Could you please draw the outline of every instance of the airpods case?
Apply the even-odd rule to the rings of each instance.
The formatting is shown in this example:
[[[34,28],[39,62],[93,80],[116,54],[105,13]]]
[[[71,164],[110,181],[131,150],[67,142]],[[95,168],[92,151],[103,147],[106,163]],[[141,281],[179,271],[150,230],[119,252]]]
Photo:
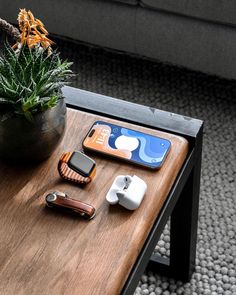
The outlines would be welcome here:
[[[147,185],[146,184],[142,179],[135,175],[134,176],[124,175],[120,175],[115,178],[115,179],[113,183],[106,196],[106,200],[112,205],[119,203],[119,204],[127,209],[132,210],[133,210],[137,209],[140,205],[144,197],[145,193],[147,189]]]

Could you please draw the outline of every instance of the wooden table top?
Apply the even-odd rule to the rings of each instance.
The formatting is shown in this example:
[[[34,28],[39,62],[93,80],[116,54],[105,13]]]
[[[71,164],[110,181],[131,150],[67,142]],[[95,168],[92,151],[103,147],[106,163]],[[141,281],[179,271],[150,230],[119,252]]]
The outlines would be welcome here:
[[[184,138],[170,134],[125,123],[118,122],[122,126],[131,128],[169,139],[173,145],[162,168],[158,171],[151,171],[128,164],[97,156],[92,156],[97,164],[97,174],[94,180],[83,189],[78,185],[65,182],[59,177],[57,170],[57,162],[62,152],[81,149],[82,141],[93,122],[101,119],[116,123],[117,121],[69,109],[67,131],[61,144],[49,159],[37,165],[25,167],[14,167],[0,162],[0,206],[1,210],[0,219],[0,294],[8,295],[12,294],[23,295],[43,294],[58,295],[88,295],[93,294],[100,295],[112,295],[119,294],[154,222],[186,157],[188,149],[188,143]],[[148,189],[140,208],[132,212],[118,206],[109,206],[105,199],[106,194],[114,179],[119,174],[135,174],[145,180],[148,185]],[[69,196],[76,198],[91,204],[97,209],[96,217],[90,221],[55,212],[45,207],[45,194],[55,190],[67,192]]]

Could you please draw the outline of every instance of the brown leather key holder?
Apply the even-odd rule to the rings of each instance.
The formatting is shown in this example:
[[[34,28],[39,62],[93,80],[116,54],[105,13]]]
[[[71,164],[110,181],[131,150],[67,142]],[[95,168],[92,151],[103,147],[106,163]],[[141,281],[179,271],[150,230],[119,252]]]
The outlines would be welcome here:
[[[81,152],[77,151],[73,152],[67,152],[62,154],[58,163],[58,171],[61,177],[66,180],[81,184],[86,184],[90,182],[94,177],[96,173],[96,164],[94,160],[93,160],[89,157]]]
[[[65,193],[56,191],[52,193],[49,193],[45,198],[45,199],[47,206],[51,208],[58,209],[61,211],[66,211],[64,212],[70,213],[74,215],[78,215],[86,219],[92,219],[95,215],[95,208],[92,206],[88,204],[78,200],[68,197]]]

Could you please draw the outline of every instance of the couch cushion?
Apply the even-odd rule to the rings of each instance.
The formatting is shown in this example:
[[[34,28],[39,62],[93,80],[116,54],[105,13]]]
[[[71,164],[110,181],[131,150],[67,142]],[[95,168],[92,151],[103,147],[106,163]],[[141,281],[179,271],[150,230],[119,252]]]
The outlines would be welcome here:
[[[227,24],[236,25],[236,0],[141,0],[142,6],[151,8],[158,9],[194,17],[205,20],[223,23]]]
[[[139,3],[139,0],[109,0],[112,1],[119,2],[127,4],[136,5]]]

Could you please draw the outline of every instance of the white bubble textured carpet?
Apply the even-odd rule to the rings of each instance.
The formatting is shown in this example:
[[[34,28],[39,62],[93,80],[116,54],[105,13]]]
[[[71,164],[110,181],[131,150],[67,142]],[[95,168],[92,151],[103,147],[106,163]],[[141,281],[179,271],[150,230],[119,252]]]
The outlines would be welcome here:
[[[146,61],[141,59],[122,55],[63,41],[57,40],[58,46],[63,56],[74,62],[73,68],[77,75],[72,86],[114,97],[201,119],[205,121],[202,166],[197,250],[196,263],[196,270],[189,283],[183,284],[182,282],[145,272],[142,277],[136,289],[135,294],[150,295],[162,294],[167,295],[185,294],[194,295],[236,295],[236,240],[235,236],[236,222],[236,189],[235,185],[236,171],[236,140],[235,136],[236,126],[236,82],[230,81],[155,62]],[[164,255],[169,255],[169,230],[167,225],[156,248],[157,251]]]

